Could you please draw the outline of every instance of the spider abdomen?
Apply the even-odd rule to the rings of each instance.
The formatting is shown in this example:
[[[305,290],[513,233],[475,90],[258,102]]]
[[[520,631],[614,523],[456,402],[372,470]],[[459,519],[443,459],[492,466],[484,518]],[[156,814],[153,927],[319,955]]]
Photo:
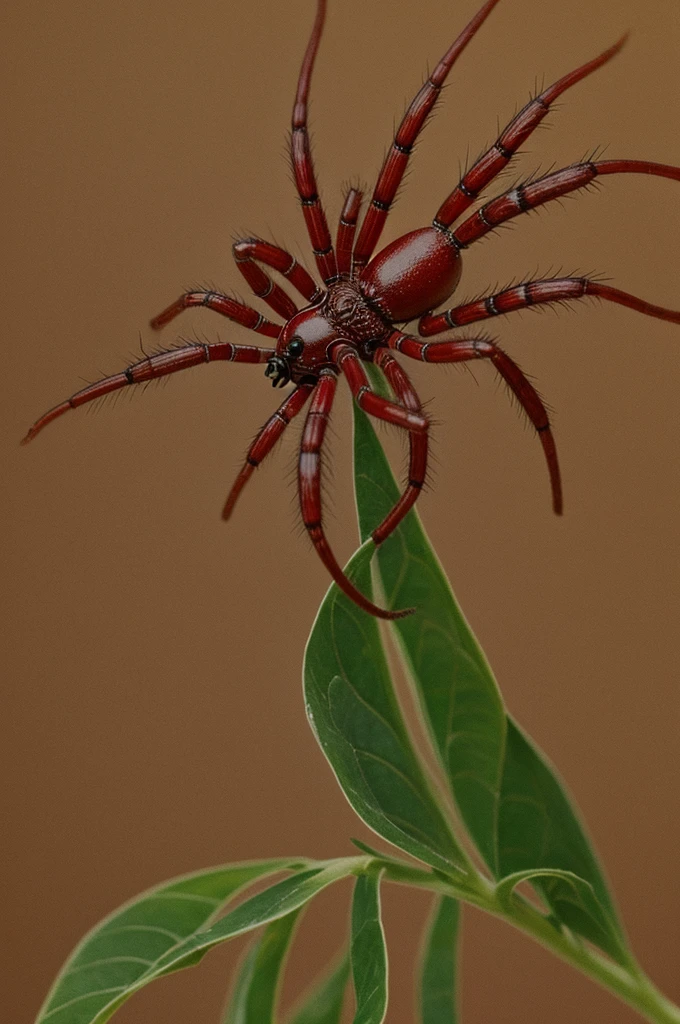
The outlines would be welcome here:
[[[373,303],[387,319],[394,322],[409,321],[440,305],[454,292],[460,278],[461,263],[459,250],[448,232],[434,227],[425,227],[404,235],[382,249],[362,272],[359,279],[360,288],[367,299]]]

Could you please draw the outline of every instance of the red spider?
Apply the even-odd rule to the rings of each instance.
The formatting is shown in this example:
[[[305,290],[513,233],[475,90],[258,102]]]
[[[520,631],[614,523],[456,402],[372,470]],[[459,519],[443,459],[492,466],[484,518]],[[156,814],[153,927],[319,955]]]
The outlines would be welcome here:
[[[276,342],[274,349],[228,343],[188,344],[152,355],[81,390],[40,418],[26,435],[25,443],[62,413],[130,384],[137,384],[205,362],[221,360],[264,364],[273,386],[296,385],[255,438],[225,504],[223,516],[228,519],[247,480],[310,398],[299,455],[299,496],[304,524],[318,553],[340,589],[367,613],[392,620],[413,610],[386,611],[371,603],[344,575],[323,533],[320,491],[320,454],[340,372],[345,376],[358,406],[368,414],[408,430],[410,443],[409,480],[398,502],[371,536],[377,545],[386,539],[417,500],[425,478],[428,452],[428,421],[411,381],[392,353],[437,364],[488,358],[517,397],[540,437],[549,469],[554,512],[561,513],[562,499],[558,461],[547,412],[537,392],[513,360],[492,340],[477,335],[433,342],[419,340],[394,326],[418,319],[418,334],[425,338],[537,304],[554,303],[589,295],[616,302],[648,315],[680,324],[680,315],[588,278],[569,277],[534,280],[440,312],[432,312],[452,295],[461,275],[461,252],[505,221],[590,184],[597,176],[625,172],[652,174],[680,180],[680,168],[633,160],[583,161],[517,186],[482,205],[453,229],[454,224],[512,159],[562,93],[608,61],[622,48],[623,40],[538,94],[514,117],[491,148],[476,161],[437,210],[431,225],[407,233],[372,256],[416,142],[456,59],[499,1],[488,0],[444,55],[405,112],[381,171],[355,242],[362,193],[356,188],[347,189],[334,248],[316,184],[307,126],[309,83],[325,19],[326,0],[318,0],[316,19],[301,68],[293,111],[290,144],[293,172],[323,290],[287,251],[260,239],[243,239],[232,246],[236,264],[254,293],[286,321],[281,327],[252,308],[217,292],[193,291],[183,295],[150,323],[159,330],[190,306],[204,306]],[[373,392],[362,363],[373,362],[382,370],[396,399],[392,402]],[[260,265],[282,274],[307,302],[302,311]]]

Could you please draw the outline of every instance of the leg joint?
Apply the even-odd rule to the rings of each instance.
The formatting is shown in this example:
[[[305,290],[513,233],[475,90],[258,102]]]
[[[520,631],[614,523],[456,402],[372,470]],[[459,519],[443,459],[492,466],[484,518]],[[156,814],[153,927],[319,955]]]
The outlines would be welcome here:
[[[494,147],[504,159],[509,160],[513,155],[513,151],[504,145],[499,139],[494,145]]]

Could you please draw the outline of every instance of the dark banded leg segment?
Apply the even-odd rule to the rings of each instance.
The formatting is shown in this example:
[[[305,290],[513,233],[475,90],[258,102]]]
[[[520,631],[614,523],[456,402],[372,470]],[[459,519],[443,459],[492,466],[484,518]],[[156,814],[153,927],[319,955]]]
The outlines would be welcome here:
[[[607,62],[619,52],[625,41],[625,36],[616,44],[594,59],[563,77],[527,104],[506,127],[492,147],[483,154],[466,173],[457,186],[440,207],[433,222],[435,226],[443,228],[449,227],[477,198],[480,194],[509,162],[549,112],[551,104],[567,90]]]
[[[256,296],[264,300],[273,309],[288,321],[298,310],[294,302],[257,264],[262,263],[284,276],[308,302],[313,303],[321,296],[321,292],[309,273],[303,268],[291,254],[277,246],[259,239],[243,239],[233,244],[232,251],[236,264]]]
[[[71,409],[95,400],[129,385],[145,383],[199,364],[216,361],[229,361],[249,363],[265,363],[276,353],[274,349],[264,349],[253,346],[241,346],[225,342],[210,344],[193,344],[176,348],[147,357],[133,364],[118,374],[106,377],[78,391],[67,400],[44,414],[29,430],[22,443],[28,443],[48,424]]]
[[[222,515],[223,520],[229,519],[240,493],[254,471],[274,447],[289,423],[301,411],[313,389],[313,385],[301,384],[291,393],[261,429],[248,450],[245,463],[233,485],[226,500]]]
[[[538,393],[514,361],[493,342],[485,338],[474,338],[436,342],[424,342],[396,330],[388,339],[389,347],[411,358],[431,363],[452,363],[469,361],[475,359],[489,359],[515,395],[537,432],[543,448],[548,468],[551,486],[553,510],[557,515],[563,512],[562,488],[557,453],[546,408]]]
[[[162,312],[149,322],[154,331],[163,328],[186,309],[200,306],[210,309],[247,328],[271,338],[278,338],[282,327],[268,320],[254,309],[219,293],[206,291],[192,291],[184,294]]]
[[[372,539],[377,544],[382,543],[396,528],[415,503],[420,494],[426,477],[428,453],[428,434],[409,431],[409,476],[408,483],[398,502],[378,527],[372,532]],[[379,348],[375,355],[375,362],[384,373],[392,390],[403,406],[413,413],[422,414],[422,406],[413,386],[404,370],[386,348]]]
[[[514,286],[495,294],[464,304],[434,315],[428,314],[420,319],[418,329],[421,336],[428,337],[475,322],[538,305],[574,300],[589,296],[617,303],[649,316],[680,324],[680,312],[654,305],[618,289],[584,278],[555,278],[534,281]]]
[[[337,279],[337,269],[335,255],[325,214],[318,193],[309,139],[307,120],[309,88],[314,64],[324,24],[326,9],[326,0],[318,0],[317,14],[300,72],[292,118],[291,145],[291,159],[293,172],[309,236],[319,272],[326,286]]]
[[[320,557],[335,582],[346,596],[366,612],[379,618],[392,619],[403,617],[414,609],[390,611],[378,607],[357,589],[343,572],[330,547],[323,531],[321,500],[321,467],[320,454],[324,439],[329,416],[337,386],[337,377],[333,371],[322,371],[319,381],[315,387],[303,432],[299,463],[299,493],[303,522]]]
[[[645,161],[614,160],[594,162],[589,161],[572,165],[515,188],[484,205],[461,224],[451,235],[452,241],[462,249],[482,237],[498,225],[537,207],[588,185],[598,176],[617,173],[633,173],[654,175],[680,181],[680,168]]]
[[[352,273],[352,253],[358,217],[363,197],[363,193],[358,188],[351,188],[347,191],[340,218],[338,228],[336,244],[337,270],[339,275],[351,277]]]
[[[372,256],[407,166],[409,158],[417,138],[431,113],[453,64],[496,5],[499,0],[487,0],[444,55],[428,79],[416,95],[405,113],[379,175],[372,198],[360,231],[354,253],[354,264],[359,269],[363,268]]]
[[[406,407],[390,401],[377,394],[371,389],[369,380],[363,368],[361,360],[353,348],[342,342],[332,348],[332,360],[340,367],[348,382],[357,405],[367,414],[415,433],[426,434],[429,426],[427,419],[421,411],[415,412]]]

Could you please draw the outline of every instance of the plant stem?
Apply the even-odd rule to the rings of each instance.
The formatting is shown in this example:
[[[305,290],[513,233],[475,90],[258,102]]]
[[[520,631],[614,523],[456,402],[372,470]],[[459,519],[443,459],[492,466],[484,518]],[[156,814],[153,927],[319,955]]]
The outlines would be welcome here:
[[[588,946],[584,945],[569,933],[558,929],[540,912],[520,897],[515,896],[509,909],[501,905],[496,897],[493,883],[476,871],[463,882],[388,860],[385,864],[384,878],[395,883],[420,886],[462,900],[502,919],[530,936],[564,960],[629,1004],[654,1024],[680,1024],[680,1009],[663,995],[636,965],[626,968],[610,960]]]

